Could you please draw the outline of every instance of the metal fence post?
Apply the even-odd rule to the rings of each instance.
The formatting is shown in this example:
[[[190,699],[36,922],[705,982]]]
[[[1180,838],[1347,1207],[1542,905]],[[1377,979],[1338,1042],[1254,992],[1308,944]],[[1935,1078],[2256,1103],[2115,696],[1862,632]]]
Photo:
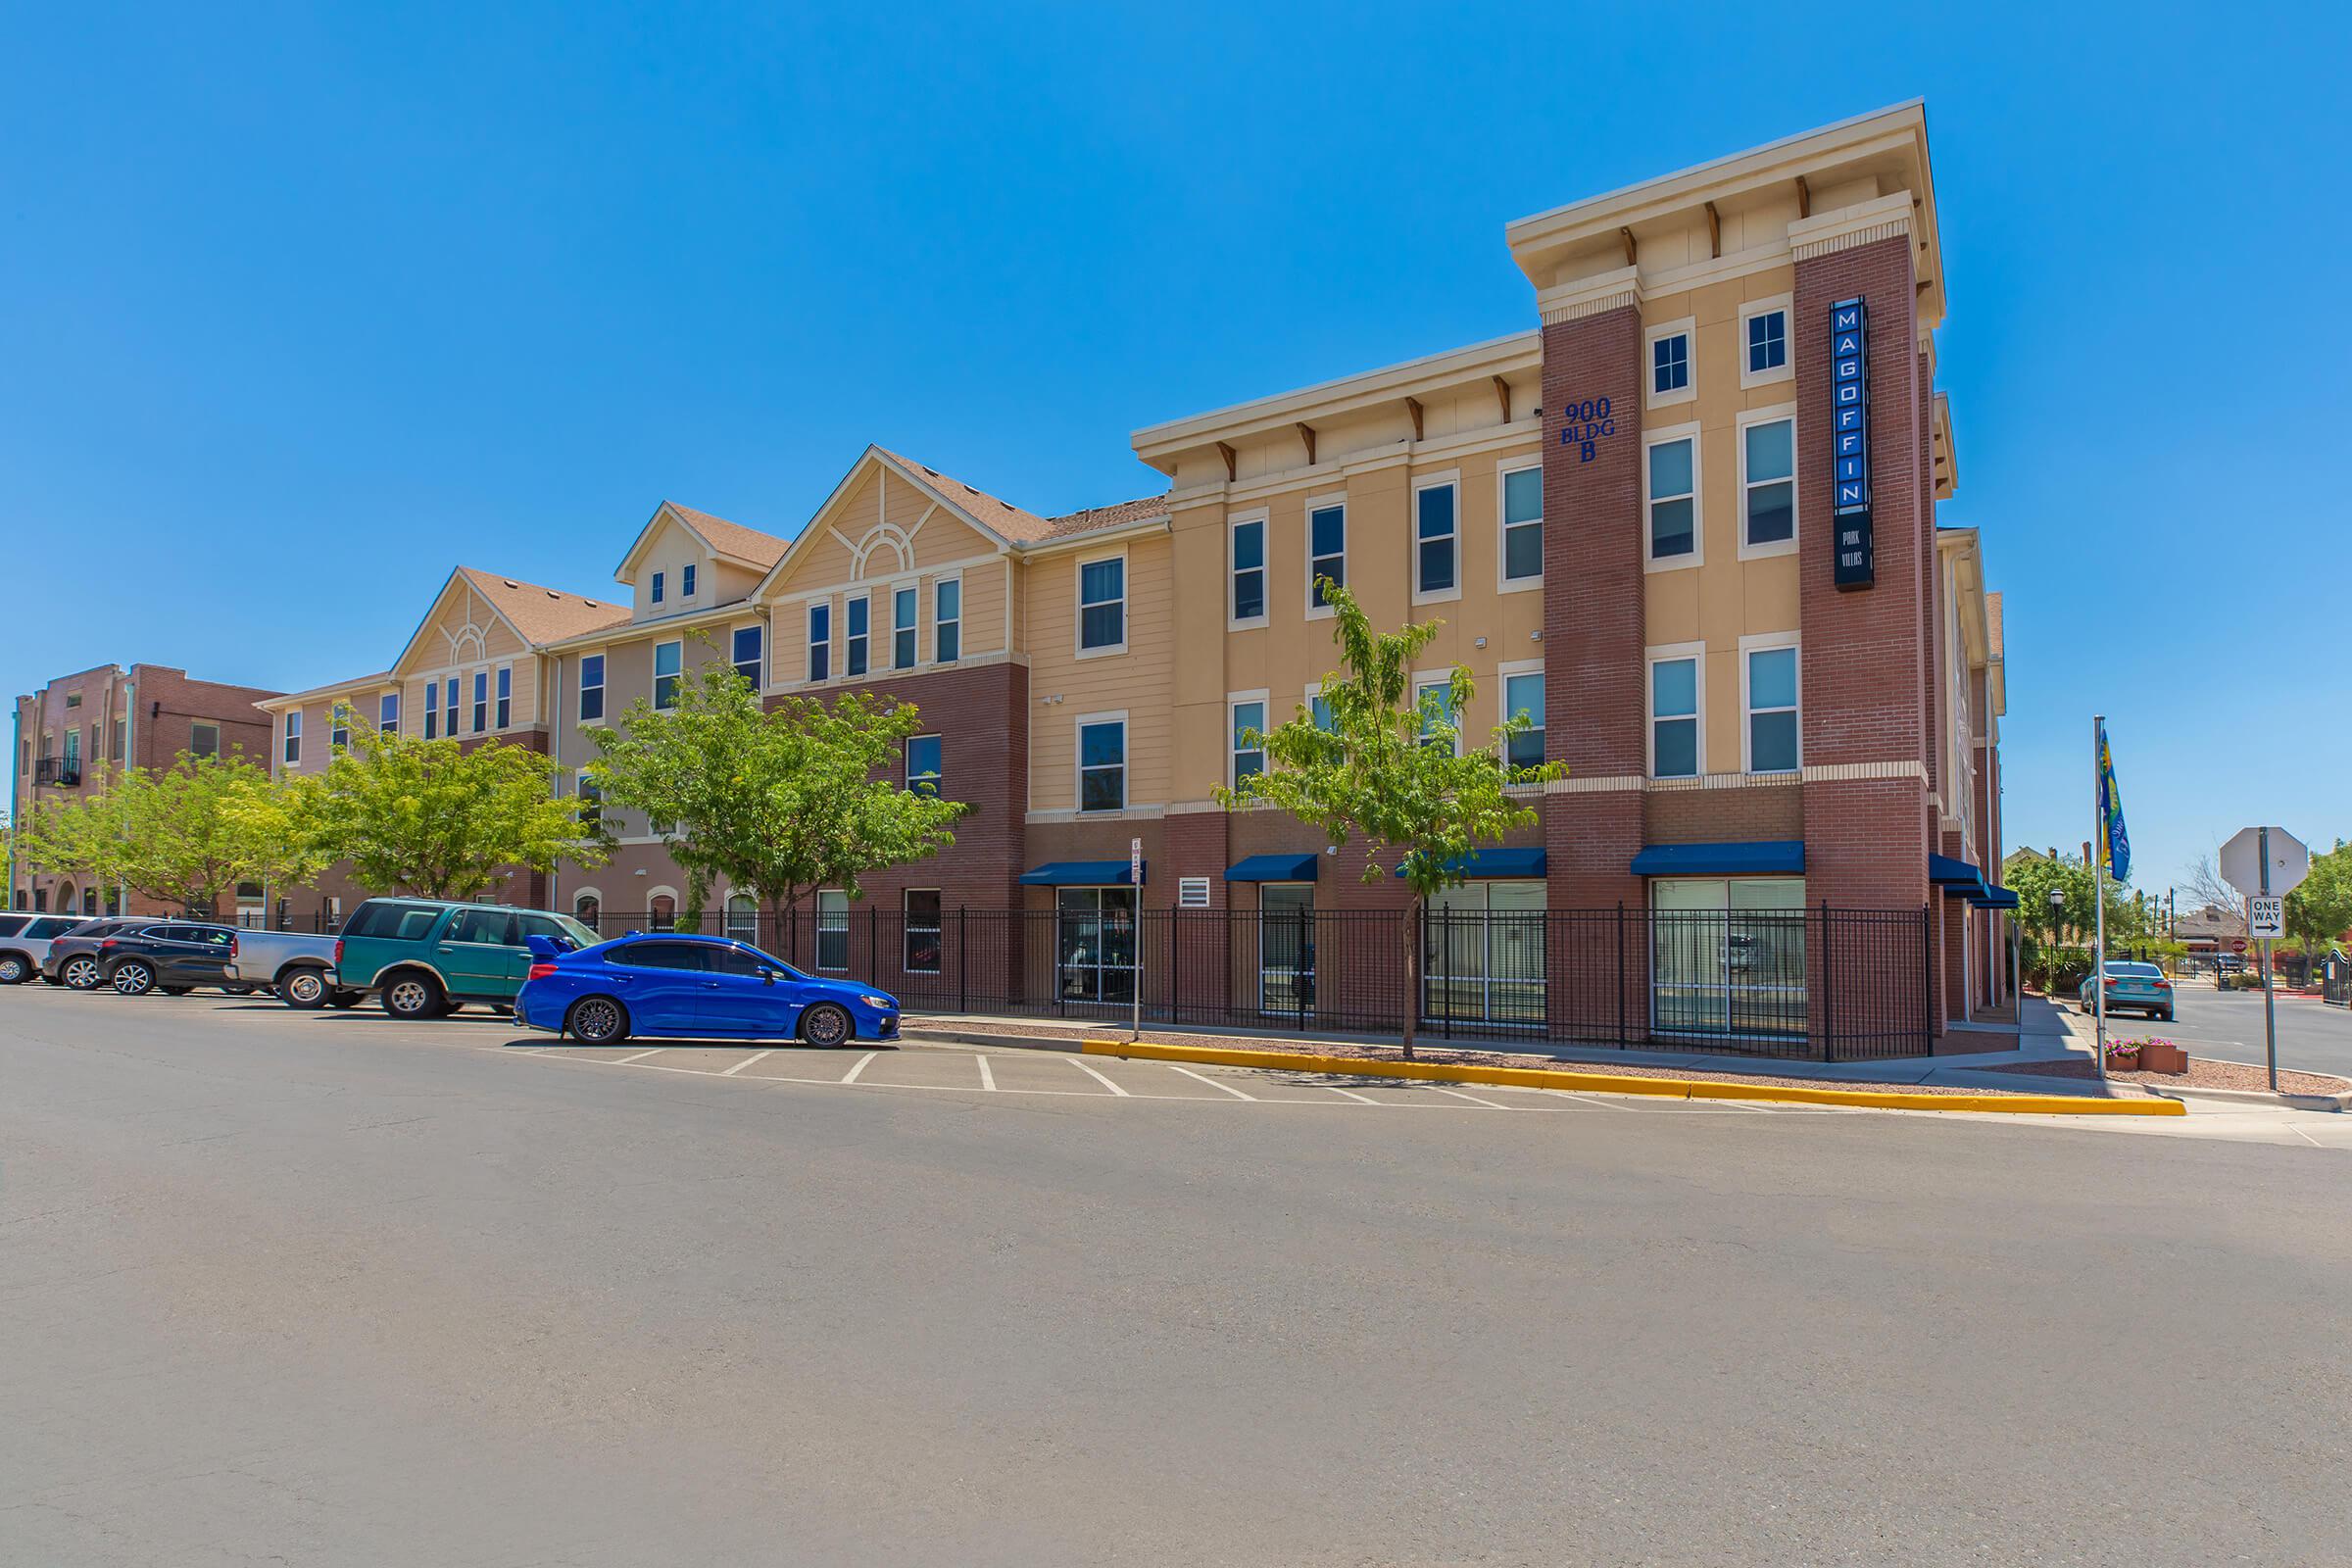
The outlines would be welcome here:
[[[878,904],[869,904],[869,949],[868,957],[869,985],[879,987],[878,911]]]
[[[968,907],[959,903],[957,914],[958,981],[957,1001],[959,1012],[968,1012]]]
[[[1935,989],[1933,984],[1934,964],[1931,943],[1931,908],[1924,903],[1919,911],[1920,934],[1923,1044],[1927,1054],[1933,1055],[1935,1039]]]
[[[1451,908],[1440,910],[1440,946],[1441,956],[1448,966],[1447,982],[1441,994],[1441,1006],[1442,1038],[1448,1040],[1452,1038],[1451,977],[1449,970],[1451,958]]]
[[[1630,1049],[1627,1030],[1627,1003],[1628,983],[1626,908],[1621,899],[1616,906],[1616,935],[1617,984],[1616,988],[1617,1041],[1621,1051]]]
[[[1831,915],[1829,902],[1825,899],[1821,903],[1820,964],[1822,992],[1821,1012],[1823,1023],[1823,1061],[1835,1060],[1835,992],[1832,967],[1832,954],[1830,937]]]

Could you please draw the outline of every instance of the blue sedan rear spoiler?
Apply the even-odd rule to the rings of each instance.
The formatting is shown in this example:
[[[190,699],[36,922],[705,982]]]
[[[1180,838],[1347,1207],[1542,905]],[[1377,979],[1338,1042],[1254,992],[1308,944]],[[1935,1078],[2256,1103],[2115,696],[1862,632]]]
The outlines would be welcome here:
[[[565,941],[541,935],[530,935],[525,937],[525,946],[534,957],[542,961],[552,961],[568,952],[576,951],[573,945]]]

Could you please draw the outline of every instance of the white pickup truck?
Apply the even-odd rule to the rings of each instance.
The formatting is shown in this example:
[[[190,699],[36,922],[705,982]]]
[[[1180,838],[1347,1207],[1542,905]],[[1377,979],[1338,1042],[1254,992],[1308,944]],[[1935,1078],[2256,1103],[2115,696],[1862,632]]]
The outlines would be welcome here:
[[[240,928],[235,934],[225,974],[228,981],[270,988],[289,1006],[306,1010],[327,1005],[347,1008],[361,1000],[364,993],[343,990],[334,984],[336,936]]]

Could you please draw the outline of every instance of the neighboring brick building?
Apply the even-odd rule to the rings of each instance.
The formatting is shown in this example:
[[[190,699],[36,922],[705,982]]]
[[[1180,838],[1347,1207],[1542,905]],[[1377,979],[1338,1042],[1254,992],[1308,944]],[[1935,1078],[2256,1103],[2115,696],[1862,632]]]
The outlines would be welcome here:
[[[195,679],[179,668],[141,663],[128,666],[104,665],[52,680],[15,703],[12,811],[20,820],[42,801],[86,794],[124,760],[141,768],[168,769],[181,752],[219,756],[243,755],[260,763],[270,741],[270,722],[255,712],[255,703],[275,695],[264,689]],[[117,889],[91,885],[87,879],[21,864],[12,868],[11,906],[95,913],[115,906]],[[130,913],[176,913],[134,895]],[[260,910],[259,889],[241,893],[239,903]]]

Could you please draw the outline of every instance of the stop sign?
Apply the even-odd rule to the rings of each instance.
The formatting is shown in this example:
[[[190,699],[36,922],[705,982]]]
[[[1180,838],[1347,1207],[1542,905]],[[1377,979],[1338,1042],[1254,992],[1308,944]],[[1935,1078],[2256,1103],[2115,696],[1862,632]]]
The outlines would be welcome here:
[[[2246,939],[2232,939],[2231,944],[2232,951],[2241,955],[2247,951],[2248,943]]]

